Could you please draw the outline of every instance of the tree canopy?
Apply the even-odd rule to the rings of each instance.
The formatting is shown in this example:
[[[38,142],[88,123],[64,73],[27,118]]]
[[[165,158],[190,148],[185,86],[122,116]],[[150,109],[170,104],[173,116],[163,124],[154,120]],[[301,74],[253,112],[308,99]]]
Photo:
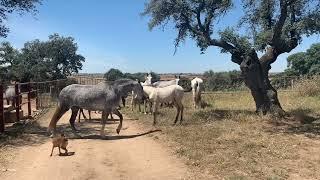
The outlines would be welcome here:
[[[253,47],[260,51],[265,50],[268,46],[272,46],[273,58],[269,61],[274,62],[277,56],[285,52],[289,52],[298,45],[301,40],[303,35],[311,35],[320,32],[320,14],[319,10],[320,6],[320,1],[316,0],[242,0],[242,8],[244,15],[238,23],[237,27],[228,27],[224,29],[218,29],[215,25],[219,20],[221,21],[226,14],[233,10],[237,1],[227,0],[150,0],[146,5],[143,14],[151,17],[148,28],[152,29],[158,26],[164,26],[169,22],[173,22],[178,33],[174,43],[176,47],[188,37],[194,39],[203,52],[210,46],[220,47],[223,52],[228,52],[232,54],[232,61],[240,65],[243,60],[243,57],[248,54],[250,49]],[[246,28],[249,33],[245,34],[241,34],[237,31],[239,27]],[[219,37],[215,39],[215,33]]]
[[[58,79],[65,78],[73,73],[77,73],[82,67],[82,62],[86,61],[83,56],[77,53],[78,46],[77,45],[72,37],[64,37],[57,34],[53,35],[49,36],[49,40],[45,41],[35,40],[25,43],[23,48],[20,50],[14,48],[7,42],[3,42],[0,46],[0,67],[6,72],[6,75],[2,76],[1,75],[2,79],[13,80],[21,82],[36,81],[40,81]]]
[[[137,79],[141,81],[142,82],[144,82],[146,78],[147,73],[140,72],[136,73],[124,73],[118,69],[112,68],[111,68],[104,74],[104,78],[109,81],[113,81],[118,79],[125,78],[136,80]],[[152,80],[152,82],[155,82],[160,80],[160,76],[157,74],[153,72],[151,72]]]
[[[8,32],[9,32],[9,28],[5,25],[6,20],[8,19],[8,15],[14,12],[18,12],[20,14],[26,13],[27,12],[36,13],[36,5],[41,3],[42,0],[0,0],[0,37],[6,37]]]

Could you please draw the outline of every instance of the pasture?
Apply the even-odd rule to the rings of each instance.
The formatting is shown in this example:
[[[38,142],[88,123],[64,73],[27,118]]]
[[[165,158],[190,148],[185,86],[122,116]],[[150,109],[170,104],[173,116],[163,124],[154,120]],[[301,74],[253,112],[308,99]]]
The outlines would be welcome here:
[[[249,92],[213,93],[203,94],[202,98],[209,106],[200,110],[193,110],[191,92],[185,95],[183,103],[185,107],[184,115],[185,119],[182,125],[172,126],[176,112],[176,108],[160,108],[157,127],[162,130],[161,135],[149,135],[160,142],[164,142],[193,169],[198,169],[203,173],[212,178],[241,179],[319,179],[320,158],[319,154],[320,148],[320,125],[318,121],[320,110],[320,97],[301,97],[295,92],[289,91],[280,91],[279,94],[280,101],[285,111],[291,113],[303,112],[308,116],[303,120],[290,117],[281,119],[268,116],[260,116],[254,113],[255,109],[254,102]],[[141,114],[136,110],[132,113],[131,108],[126,108],[123,112],[130,117],[139,119],[138,123],[147,128],[152,126],[152,116]]]

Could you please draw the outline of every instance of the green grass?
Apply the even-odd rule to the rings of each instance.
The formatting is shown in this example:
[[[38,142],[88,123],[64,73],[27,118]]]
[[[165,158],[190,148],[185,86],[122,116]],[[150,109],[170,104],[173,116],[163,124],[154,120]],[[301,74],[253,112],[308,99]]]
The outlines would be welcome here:
[[[174,108],[166,108],[160,109],[160,114],[158,117],[158,127],[162,130],[165,138],[177,146],[172,146],[177,155],[187,158],[186,163],[192,167],[198,168],[218,178],[235,179],[285,179],[297,176],[301,178],[320,178],[320,173],[316,172],[311,173],[309,167],[311,163],[313,167],[320,168],[320,164],[301,155],[301,150],[307,146],[313,147],[313,143],[320,133],[320,129],[317,125],[309,124],[304,125],[292,119],[273,119],[267,116],[262,117],[255,114],[255,109],[253,99],[249,93],[245,92],[241,93],[221,94],[207,94],[203,95],[203,100],[210,105],[206,108],[201,110],[194,110],[192,107],[191,95],[187,94],[184,99],[185,111],[184,115],[185,119],[182,126],[172,126],[176,111]],[[283,107],[288,112],[301,111],[314,118],[320,111],[320,97],[297,97],[293,92],[280,92],[279,97]],[[139,118],[139,122],[146,126],[151,126],[152,122],[152,116],[141,114],[125,109],[127,115],[135,118]],[[305,137],[312,132],[312,139]]]

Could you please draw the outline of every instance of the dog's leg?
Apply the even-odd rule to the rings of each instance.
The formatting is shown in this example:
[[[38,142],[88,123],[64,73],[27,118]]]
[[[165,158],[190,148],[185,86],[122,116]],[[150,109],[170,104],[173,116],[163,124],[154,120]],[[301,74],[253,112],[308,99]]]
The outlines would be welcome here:
[[[52,146],[52,150],[50,156],[52,156],[54,148],[56,147]]]

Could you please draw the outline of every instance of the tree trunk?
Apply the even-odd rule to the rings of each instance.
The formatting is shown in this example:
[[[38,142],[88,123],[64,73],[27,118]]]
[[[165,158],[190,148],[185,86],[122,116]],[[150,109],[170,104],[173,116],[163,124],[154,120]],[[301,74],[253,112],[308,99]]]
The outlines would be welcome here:
[[[272,86],[268,77],[268,73],[271,68],[270,63],[274,62],[272,54],[268,54],[269,52],[262,56],[259,60],[256,53],[253,49],[248,55],[242,62],[240,65],[240,69],[245,80],[245,83],[250,90],[255,102],[256,106],[256,112],[258,113],[262,112],[264,115],[268,113],[273,115],[280,116],[284,116],[284,111],[282,108],[278,99],[277,91]]]

